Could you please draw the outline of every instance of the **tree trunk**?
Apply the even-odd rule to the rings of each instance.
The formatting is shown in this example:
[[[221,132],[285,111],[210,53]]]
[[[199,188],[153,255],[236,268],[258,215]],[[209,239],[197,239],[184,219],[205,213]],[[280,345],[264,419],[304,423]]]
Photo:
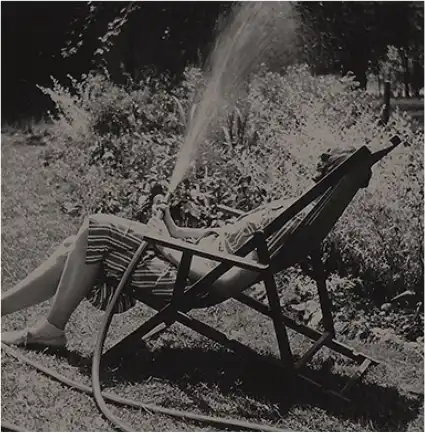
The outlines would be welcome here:
[[[366,71],[367,70],[363,69],[357,73],[356,72],[356,76],[360,84],[360,88],[364,90],[368,89],[367,88],[367,76]]]
[[[413,61],[412,82],[412,89],[414,93],[414,96],[418,98],[420,97],[420,91],[423,86],[424,86],[423,73],[424,72],[423,67],[420,63],[420,61],[417,55],[416,56]]]
[[[409,70],[409,66],[407,54],[405,50],[403,50],[403,55],[402,53],[403,59],[403,67],[404,75],[403,73],[404,81],[404,87],[405,97],[408,98],[410,97],[409,87],[410,77]]]
[[[347,49],[345,61],[345,67],[346,71],[350,70],[355,74],[356,79],[359,83],[360,88],[366,90],[367,84],[367,77],[369,53],[366,47],[368,42],[364,35],[360,34],[355,34],[349,42]]]

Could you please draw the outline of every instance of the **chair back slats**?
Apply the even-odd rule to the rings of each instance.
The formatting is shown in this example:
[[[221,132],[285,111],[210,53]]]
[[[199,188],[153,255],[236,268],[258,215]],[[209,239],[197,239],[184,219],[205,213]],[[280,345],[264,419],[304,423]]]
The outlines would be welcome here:
[[[328,189],[322,197],[317,202],[312,209],[289,233],[285,233],[285,226],[275,234],[269,245],[271,252],[273,268],[286,267],[297,262],[300,258],[304,257],[313,249],[319,245],[329,232],[350,203],[361,186],[362,178],[357,176],[356,171],[348,174],[334,186]]]
[[[361,149],[354,154],[325,177],[314,187],[307,192],[303,197],[307,195],[317,187],[318,191],[322,192],[322,195],[318,194],[308,205],[303,208],[289,220],[268,237],[268,244],[270,252],[272,258],[279,254],[280,249],[285,246],[290,237],[294,237],[299,238],[298,231],[306,231],[315,233],[315,238],[324,238],[333,225],[348,205],[359,188],[362,181],[367,172],[358,167],[359,163],[358,155],[361,154],[361,163],[366,170],[369,170],[365,156],[370,156],[370,151],[364,152]],[[286,214],[290,208],[284,211],[276,220],[284,221],[282,215]],[[305,216],[299,215],[308,208],[309,205],[311,209]],[[352,165],[353,160],[357,163],[357,167]],[[332,215],[337,215],[337,218],[331,218]],[[294,203],[297,204],[301,199]],[[358,179],[357,183],[354,179]],[[322,224],[318,223],[322,220]]]

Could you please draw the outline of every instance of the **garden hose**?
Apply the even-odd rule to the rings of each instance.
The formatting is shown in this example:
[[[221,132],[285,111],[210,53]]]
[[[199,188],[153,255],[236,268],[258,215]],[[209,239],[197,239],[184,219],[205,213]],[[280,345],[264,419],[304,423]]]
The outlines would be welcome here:
[[[109,409],[106,404],[106,400],[119,404],[180,418],[187,419],[227,428],[235,428],[245,429],[253,431],[268,431],[272,432],[281,431],[289,431],[270,426],[241,421],[235,419],[219,418],[201,415],[192,412],[180,411],[143,403],[128,399],[122,398],[114,394],[106,393],[102,392],[100,384],[100,368],[101,358],[106,337],[113,315],[114,308],[118,299],[134,269],[148,245],[147,241],[142,241],[122,277],[113,296],[106,309],[101,327],[97,337],[96,345],[94,350],[92,364],[92,388],[74,381],[44,366],[37,362],[31,360],[3,343],[2,346],[7,353],[24,363],[30,365],[52,378],[72,388],[93,396],[96,404],[101,413],[116,427],[125,432],[130,432],[137,431],[114,415]],[[7,422],[2,422],[2,427],[10,431],[24,431],[26,430]],[[170,196],[168,193],[163,201],[167,202]]]
[[[104,416],[115,426],[124,431],[136,431],[113,414],[106,405],[105,399],[114,403],[159,413],[179,418],[188,419],[213,425],[229,428],[233,427],[255,431],[289,431],[266,425],[262,425],[228,418],[219,418],[201,415],[192,412],[180,411],[143,403],[123,398],[111,393],[102,393],[99,374],[101,358],[106,337],[113,315],[114,307],[132,272],[148,245],[147,241],[142,241],[119,283],[116,291],[105,312],[103,322],[97,339],[92,362],[92,388],[74,381],[26,357],[3,343],[2,348],[9,354],[21,362],[30,365],[52,378],[72,388],[93,396],[97,406]],[[391,139],[391,147],[375,154],[374,163],[398,145],[401,141],[397,135]],[[25,431],[26,429],[3,420],[0,426],[6,431]],[[168,201],[170,194],[166,195],[164,202]]]
[[[132,432],[132,427],[122,421],[111,412],[107,406],[102,394],[100,383],[100,368],[101,358],[106,337],[113,315],[113,311],[121,293],[125,287],[134,269],[148,246],[148,241],[142,241],[134,254],[130,263],[124,273],[111,300],[108,305],[105,312],[102,325],[97,337],[96,344],[94,351],[92,363],[92,386],[94,399],[98,408],[110,422],[123,431]],[[163,199],[166,203],[170,198],[170,193]],[[158,211],[157,216],[162,217],[162,212]],[[154,203],[156,198],[161,198],[161,195],[157,195],[154,199]]]
[[[108,305],[105,312],[102,325],[97,337],[96,345],[94,351],[92,362],[92,386],[94,399],[96,404],[99,409],[108,420],[123,431],[131,432],[135,430],[115,416],[108,408],[102,394],[100,384],[100,365],[103,348],[106,337],[113,315],[113,311],[119,297],[139,260],[149,244],[145,241],[142,241],[135,253],[130,263],[124,273],[111,300]]]
[[[113,393],[102,392],[102,398],[113,403],[138,409],[142,409],[148,412],[154,412],[173,417],[178,418],[196,421],[219,427],[245,429],[243,430],[272,432],[283,431],[291,431],[286,429],[281,429],[266,425],[257,424],[229,418],[212,417],[194,413],[161,407],[151,404],[147,404],[133,400],[121,397]],[[9,355],[13,357],[22,363],[29,365],[49,377],[69,387],[89,395],[93,395],[93,389],[89,386],[77,382],[57,372],[50,368],[44,366],[38,362],[32,360],[18,351],[2,342],[2,349]],[[28,431],[28,428],[17,426],[7,421],[1,420],[2,429],[13,431]]]

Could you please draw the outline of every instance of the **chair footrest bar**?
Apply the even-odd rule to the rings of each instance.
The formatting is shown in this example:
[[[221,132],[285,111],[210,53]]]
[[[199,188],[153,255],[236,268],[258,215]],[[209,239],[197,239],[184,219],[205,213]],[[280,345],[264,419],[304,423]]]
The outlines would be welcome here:
[[[370,359],[375,364],[379,364],[380,362],[372,357],[356,350],[340,342],[334,338],[326,340],[324,345],[330,349],[350,359],[359,363],[362,362],[366,358]],[[315,341],[322,337],[321,333],[305,325],[298,323],[284,313],[282,319],[284,324],[293,330]],[[234,298],[244,304],[254,309],[262,314],[271,318],[271,312],[268,306],[244,294],[240,294]]]
[[[154,338],[158,336],[171,326],[170,324],[166,323],[162,323],[152,330],[145,335],[143,336],[143,340],[147,341],[146,340]]]
[[[323,334],[320,338],[313,343],[313,344],[308,350],[295,364],[295,369],[297,370],[305,366],[306,363],[325,345],[328,341],[332,339],[333,335],[331,332],[328,332]]]
[[[350,401],[345,395],[354,385],[358,381],[364,376],[368,367],[379,364],[379,361],[344,344],[335,339],[333,332],[328,331],[323,334],[316,330],[297,322],[293,319],[282,313],[281,319],[284,325],[302,335],[314,341],[313,345],[309,349],[294,365],[295,372],[298,376],[319,387],[325,391],[346,401]],[[299,373],[299,371],[322,347],[326,347],[337,353],[346,357],[356,363],[358,367],[353,377],[350,378],[340,392],[325,390],[320,384],[309,378]],[[266,304],[262,303],[241,292],[235,299],[269,318],[273,318],[272,311]]]
[[[248,356],[254,356],[256,359],[265,363],[273,364],[281,369],[284,368],[289,374],[288,366],[285,366],[280,360],[273,358],[264,358],[254,350],[235,340],[229,339],[226,335],[195,319],[185,314],[178,313],[177,321],[201,334],[210,338],[228,348],[237,352],[239,351]],[[346,402],[352,402],[349,398],[339,392],[328,389],[324,387],[318,382],[302,374],[296,372],[294,377],[298,377],[312,385],[320,389],[325,393],[343,400]]]

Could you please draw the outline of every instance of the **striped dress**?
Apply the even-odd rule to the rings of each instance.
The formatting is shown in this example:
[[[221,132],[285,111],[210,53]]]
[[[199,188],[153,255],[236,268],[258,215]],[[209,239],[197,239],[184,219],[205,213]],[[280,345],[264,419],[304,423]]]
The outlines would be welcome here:
[[[136,250],[142,241],[145,233],[149,230],[145,224],[111,215],[97,214],[89,216],[88,243],[85,260],[87,264],[101,263],[101,269],[98,279],[87,297],[90,302],[99,309],[104,310],[113,296],[119,281],[127,268]],[[133,273],[129,286],[124,289],[119,298],[114,313],[121,313],[135,305],[137,296],[134,295],[140,291],[162,297],[166,300],[171,300],[173,288],[177,274],[177,268],[161,256],[153,246],[149,246]],[[242,245],[257,231],[268,224],[282,209],[289,206],[294,200],[286,200],[271,204],[238,219],[233,223],[219,229],[212,229],[196,242],[201,246],[218,251],[232,253]],[[310,205],[295,219],[288,224],[288,235],[310,208]],[[209,267],[213,268],[219,263],[209,260]]]
[[[105,310],[112,297],[119,282],[148,230],[145,224],[112,215],[97,214],[89,216],[88,243],[85,260],[87,264],[101,263],[101,269],[97,281],[87,296],[88,300],[97,308]],[[170,299],[177,272],[175,266],[160,257],[158,253],[152,246],[148,247],[132,274],[131,284],[123,290],[115,306],[115,313],[120,313],[126,311],[135,305],[134,291],[145,291],[155,295]]]

